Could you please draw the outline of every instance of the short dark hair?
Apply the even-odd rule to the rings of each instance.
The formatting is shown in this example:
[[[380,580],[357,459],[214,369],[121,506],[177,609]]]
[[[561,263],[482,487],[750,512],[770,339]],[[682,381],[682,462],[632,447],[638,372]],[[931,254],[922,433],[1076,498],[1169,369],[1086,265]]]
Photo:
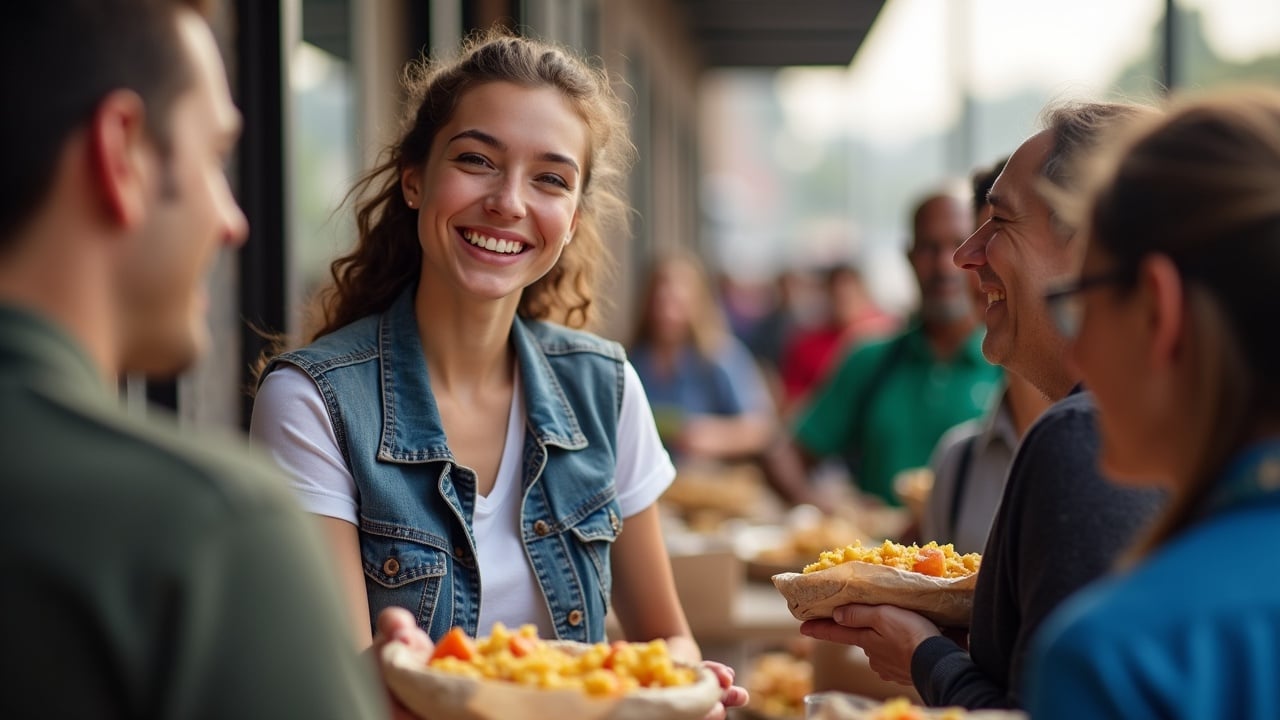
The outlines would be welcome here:
[[[0,47],[0,89],[11,107],[0,115],[0,246],[0,252],[7,248],[50,190],[59,156],[69,136],[86,122],[106,95],[120,89],[130,89],[142,97],[148,115],[146,131],[163,152],[168,146],[168,117],[173,100],[193,83],[193,71],[176,29],[178,10],[185,7],[207,16],[206,3],[199,0],[39,0],[38,2],[0,2],[0,26],[10,29]]]
[[[972,201],[975,214],[980,213],[988,203],[988,196],[992,187],[1008,162],[1009,156],[1004,156],[995,162],[992,166],[980,168],[974,171],[970,179],[972,194]]]

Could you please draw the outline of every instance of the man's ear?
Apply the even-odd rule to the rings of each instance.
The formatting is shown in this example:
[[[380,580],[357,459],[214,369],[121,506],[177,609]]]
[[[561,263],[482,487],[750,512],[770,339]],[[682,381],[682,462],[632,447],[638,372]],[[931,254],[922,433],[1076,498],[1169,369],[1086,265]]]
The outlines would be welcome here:
[[[91,171],[104,212],[111,221],[129,229],[141,224],[146,213],[147,199],[150,194],[146,159],[149,153],[154,153],[154,147],[146,133],[146,114],[144,102],[134,91],[118,90],[109,94],[99,103],[90,121],[89,136]]]
[[[1185,332],[1185,285],[1173,260],[1164,255],[1156,254],[1145,258],[1139,266],[1139,283],[1147,303],[1147,315],[1151,336],[1149,363],[1154,368],[1168,367],[1176,361]]]

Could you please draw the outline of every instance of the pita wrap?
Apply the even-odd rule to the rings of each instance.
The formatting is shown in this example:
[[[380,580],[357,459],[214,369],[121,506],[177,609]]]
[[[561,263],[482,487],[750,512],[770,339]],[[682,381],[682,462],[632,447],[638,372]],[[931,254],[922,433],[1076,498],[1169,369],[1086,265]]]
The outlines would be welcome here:
[[[618,698],[593,697],[576,690],[546,690],[498,680],[481,680],[428,668],[429,654],[415,650],[402,643],[388,643],[381,652],[383,677],[392,694],[412,712],[427,720],[693,720],[702,719],[722,697],[722,691],[715,675],[703,666],[694,667],[697,677],[692,685],[664,688],[640,688]],[[561,641],[548,643],[571,653],[585,651],[590,645]]]
[[[892,605],[917,612],[941,626],[968,627],[970,620],[973,591],[976,584],[977,572],[959,578],[941,578],[865,562],[849,561],[812,573],[781,573],[770,578],[774,585],[787,600],[790,611],[799,620],[831,618],[835,607],[852,603]]]

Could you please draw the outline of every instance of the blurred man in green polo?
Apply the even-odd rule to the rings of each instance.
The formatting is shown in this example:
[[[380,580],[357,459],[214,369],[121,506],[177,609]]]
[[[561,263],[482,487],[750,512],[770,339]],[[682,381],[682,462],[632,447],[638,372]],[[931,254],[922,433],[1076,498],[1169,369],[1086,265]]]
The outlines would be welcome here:
[[[999,386],[1002,371],[985,360],[981,352],[982,330],[975,313],[967,277],[949,259],[972,229],[972,208],[960,194],[939,193],[923,199],[913,212],[913,237],[908,256],[920,290],[921,303],[917,317],[903,334],[857,347],[844,358],[800,414],[794,428],[794,440],[810,465],[818,458],[841,457],[851,462],[850,469],[861,492],[892,505],[899,504],[891,486],[898,471],[927,465],[934,446],[945,431],[957,423],[983,415]]]
[[[129,372],[168,377],[187,367],[208,343],[204,279],[219,250],[243,243],[247,226],[222,169],[235,144],[240,122],[211,31],[192,0],[43,0],[0,5],[0,27],[11,29],[0,49],[0,88],[11,105],[0,117],[0,435],[5,516],[0,532],[0,718],[385,718],[387,712],[365,663],[353,653],[336,587],[315,548],[324,547],[269,468],[248,458],[241,446],[183,436],[167,423],[145,423],[122,414],[115,397],[116,377]]]

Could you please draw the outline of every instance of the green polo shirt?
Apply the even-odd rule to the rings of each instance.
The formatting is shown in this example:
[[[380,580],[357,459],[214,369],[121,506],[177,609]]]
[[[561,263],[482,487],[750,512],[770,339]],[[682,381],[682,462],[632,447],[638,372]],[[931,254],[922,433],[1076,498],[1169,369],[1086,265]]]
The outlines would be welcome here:
[[[0,532],[0,718],[384,718],[387,712],[365,660],[358,657],[339,602],[339,592],[321,555],[323,537],[292,504],[280,478],[237,443],[181,434],[170,422],[145,422],[122,414],[110,388],[80,348],[55,327],[21,310],[0,305],[0,479],[5,513]]]
[[[863,491],[898,506],[892,483],[899,471],[927,465],[936,442],[946,430],[958,423],[981,416],[994,400],[1002,377],[1002,369],[987,362],[980,351],[984,330],[977,329],[951,358],[943,359],[936,357],[919,324],[896,337],[863,345],[846,356],[795,423],[795,440],[815,457],[860,457],[857,483]],[[860,401],[864,410],[858,419]]]

